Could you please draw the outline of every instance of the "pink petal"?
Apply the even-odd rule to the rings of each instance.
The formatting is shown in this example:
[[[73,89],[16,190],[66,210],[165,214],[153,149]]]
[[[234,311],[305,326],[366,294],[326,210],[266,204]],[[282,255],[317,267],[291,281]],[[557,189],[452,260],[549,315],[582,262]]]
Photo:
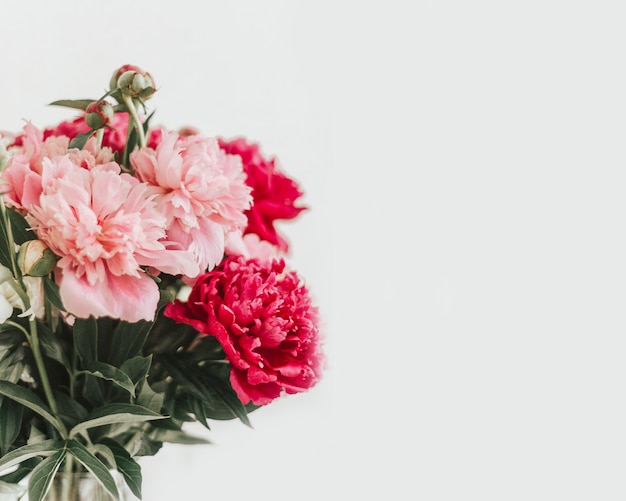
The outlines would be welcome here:
[[[71,270],[62,270],[57,267],[56,274],[62,301],[67,310],[78,318],[99,317],[107,316],[131,322],[136,322],[140,320],[153,320],[159,298],[159,293],[157,284],[145,274],[141,274],[137,277],[123,276],[118,277],[108,274],[104,283],[97,283],[90,285],[85,276],[79,277]]]

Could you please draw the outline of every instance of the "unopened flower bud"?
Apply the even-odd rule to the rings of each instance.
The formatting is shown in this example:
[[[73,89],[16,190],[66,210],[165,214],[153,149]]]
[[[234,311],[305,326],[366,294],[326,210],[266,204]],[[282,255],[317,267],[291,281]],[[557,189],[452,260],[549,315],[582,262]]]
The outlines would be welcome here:
[[[99,101],[95,101],[89,104],[85,110],[85,120],[91,129],[96,130],[110,125],[114,116],[114,110],[112,105],[106,101],[103,100]]]
[[[192,136],[200,134],[200,130],[196,128],[191,126],[183,126],[185,127],[181,127],[178,131],[178,135],[183,137]]]
[[[30,240],[22,244],[18,252],[18,264],[21,270],[24,275],[40,277],[48,275],[55,267],[57,258],[53,252],[47,247],[45,243],[39,240]]]
[[[116,70],[113,75],[110,82],[110,90],[114,92],[117,88],[122,94],[145,99],[151,96],[156,90],[154,80],[150,74],[133,65],[124,65]]]
[[[111,91],[115,90],[118,86],[117,82],[120,76],[124,73],[128,71],[133,71],[141,73],[143,71],[139,67],[129,64],[125,64],[127,65],[123,65],[114,72],[111,78],[109,87]]]

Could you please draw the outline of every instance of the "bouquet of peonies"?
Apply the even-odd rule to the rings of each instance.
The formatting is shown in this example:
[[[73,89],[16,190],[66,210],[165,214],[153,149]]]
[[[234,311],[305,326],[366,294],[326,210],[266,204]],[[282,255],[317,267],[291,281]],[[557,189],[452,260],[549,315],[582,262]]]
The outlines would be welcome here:
[[[76,499],[78,473],[90,473],[112,499],[119,499],[120,484],[141,499],[141,471],[137,458],[157,453],[164,443],[202,443],[204,439],[187,434],[184,424],[195,420],[209,429],[210,420],[238,419],[249,425],[248,413],[284,395],[306,391],[319,381],[324,364],[317,310],[302,279],[286,262],[290,248],[273,223],[294,218],[305,208],[297,204],[302,192],[297,183],[282,172],[275,159],[264,158],[258,145],[243,139],[208,138],[192,128],[174,131],[152,125],[145,103],[157,89],[150,74],[130,64],[115,70],[107,93],[95,100],[60,100],[51,104],[81,110],[74,119],[43,130],[27,121],[21,133],[0,133],[0,163],[3,201],[0,216],[0,493],[26,485],[30,501],[48,499],[54,494],[65,501]]]

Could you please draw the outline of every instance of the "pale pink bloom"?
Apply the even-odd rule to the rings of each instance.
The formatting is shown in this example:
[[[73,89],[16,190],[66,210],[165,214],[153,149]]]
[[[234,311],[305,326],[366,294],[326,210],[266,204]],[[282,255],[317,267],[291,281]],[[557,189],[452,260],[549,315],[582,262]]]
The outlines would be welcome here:
[[[25,124],[20,151],[9,160],[1,178],[3,183],[2,190],[5,194],[5,200],[9,206],[21,209],[28,210],[37,203],[41,194],[42,172],[42,164],[44,159],[54,159],[68,154],[73,163],[86,169],[90,169],[96,165],[111,162],[114,154],[110,148],[98,148],[94,137],[88,141],[83,150],[69,147],[70,139],[65,136],[53,136],[43,139],[43,132],[29,122]]]
[[[285,253],[276,246],[265,240],[261,240],[257,234],[249,233],[242,236],[241,233],[233,232],[227,237],[225,252],[229,255],[240,255],[248,259],[257,259],[262,262],[267,263],[273,260],[283,257]]]
[[[240,157],[227,154],[220,149],[216,139],[200,135],[180,136],[175,132],[163,130],[161,141],[156,149],[146,148],[133,152],[130,158],[136,177],[151,186],[160,211],[167,216],[167,239],[192,252],[201,271],[215,267],[224,257],[225,239],[230,232],[241,232],[248,222],[244,213],[251,205],[250,189],[246,184]]]
[[[153,267],[169,274],[183,274],[198,273],[198,268],[189,252],[168,249],[163,241],[165,234],[165,218],[148,192],[148,186],[127,174],[120,174],[120,165],[113,163],[95,165],[90,171],[76,165],[69,154],[55,159],[44,158],[42,163],[41,192],[38,203],[32,206],[26,218],[41,240],[60,258],[54,272],[62,300],[67,311],[80,318],[108,316],[132,322],[153,319],[159,298],[157,283],[143,270],[142,266]]]

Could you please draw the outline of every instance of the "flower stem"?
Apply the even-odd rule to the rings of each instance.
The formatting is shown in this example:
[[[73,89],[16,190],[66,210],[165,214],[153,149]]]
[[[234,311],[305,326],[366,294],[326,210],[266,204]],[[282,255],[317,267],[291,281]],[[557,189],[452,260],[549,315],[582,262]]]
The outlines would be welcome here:
[[[62,477],[62,495],[60,499],[67,500],[75,499],[76,493],[72,491],[76,490],[74,483],[79,479],[73,475],[73,459],[71,455],[67,454],[65,459],[64,470],[64,474]]]
[[[36,319],[32,315],[29,321],[29,327],[30,333],[29,340],[41,381],[44,392],[49,405],[54,415],[58,417],[58,409],[55,398],[53,394],[48,375],[43,358],[39,342]],[[69,435],[61,419],[59,422],[63,438],[67,439]]]
[[[97,130],[96,135],[96,140],[98,148],[101,148],[102,146],[103,137],[104,133],[104,128],[101,128]]]
[[[138,142],[140,148],[144,148],[147,144],[142,122],[139,118],[138,114],[137,109],[131,96],[124,94],[123,97],[124,102],[135,125],[136,130],[138,135]]]

